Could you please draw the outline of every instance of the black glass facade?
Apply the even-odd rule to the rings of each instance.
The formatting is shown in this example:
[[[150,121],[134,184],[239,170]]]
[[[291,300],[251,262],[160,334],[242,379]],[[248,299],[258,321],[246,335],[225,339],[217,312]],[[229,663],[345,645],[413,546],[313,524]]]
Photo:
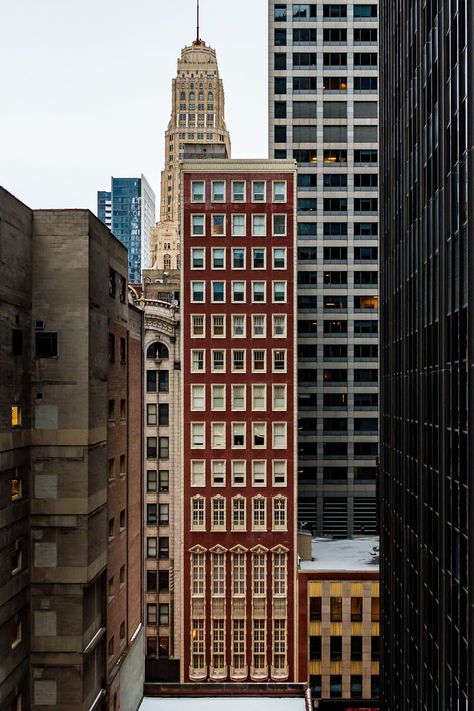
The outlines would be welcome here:
[[[382,0],[380,4],[381,50],[381,436],[380,499],[381,504],[383,677],[384,711],[463,711],[474,709],[474,678],[473,539],[474,513],[473,490],[473,319],[473,134],[474,28],[472,3],[463,0]]]

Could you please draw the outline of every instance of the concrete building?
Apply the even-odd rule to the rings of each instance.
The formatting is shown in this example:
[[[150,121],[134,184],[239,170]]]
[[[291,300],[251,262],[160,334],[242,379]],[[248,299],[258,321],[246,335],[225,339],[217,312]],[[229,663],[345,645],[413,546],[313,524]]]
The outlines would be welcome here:
[[[295,158],[298,163],[298,326],[299,412],[298,519],[320,535],[348,535],[376,530],[376,483],[378,440],[378,204],[377,81],[378,21],[376,0],[348,0],[334,5],[322,0],[307,3],[269,1],[269,148],[271,158]]]
[[[362,537],[351,539],[311,539],[311,533],[298,533],[300,562],[298,571],[299,621],[299,681],[309,681],[313,700],[317,700],[320,711],[342,711],[361,707],[379,711],[380,645],[379,538]]]
[[[152,263],[155,268],[169,272],[170,269],[179,269],[180,249],[179,240],[180,196],[180,161],[185,158],[185,148],[189,154],[193,145],[202,145],[207,154],[218,151],[224,153],[220,158],[230,158],[231,148],[229,135],[225,122],[225,108],[223,83],[220,77],[215,50],[209,46],[198,36],[191,45],[183,48],[177,63],[177,75],[172,81],[172,105],[171,116],[165,136],[165,165],[161,177],[160,220],[152,234]]]
[[[0,467],[3,473],[2,518],[2,599],[0,707],[66,711],[103,708],[135,711],[141,699],[143,674],[142,549],[141,439],[143,314],[127,303],[127,252],[117,239],[87,210],[30,210],[2,188],[0,192],[0,296],[1,362]]]
[[[474,7],[468,2],[436,2],[413,3],[402,0],[396,3],[381,1],[381,185],[382,191],[381,230],[382,326],[381,337],[381,465],[380,469],[383,615],[383,695],[386,709],[433,711],[474,709],[474,483],[473,479],[474,387],[473,287],[474,263],[474,131]]]
[[[128,250],[128,278],[131,283],[141,283],[142,270],[151,266],[151,232],[155,222],[155,195],[144,175],[138,178],[111,178],[111,191],[97,191],[97,214],[100,220],[109,227],[114,234]]]
[[[295,679],[296,631],[296,600],[294,588],[296,557],[295,467],[296,463],[295,260],[295,193],[296,167],[293,161],[203,161],[183,162],[182,177],[181,366],[182,370],[181,421],[182,441],[182,519],[183,573],[181,586],[183,630],[182,681],[290,681]]]

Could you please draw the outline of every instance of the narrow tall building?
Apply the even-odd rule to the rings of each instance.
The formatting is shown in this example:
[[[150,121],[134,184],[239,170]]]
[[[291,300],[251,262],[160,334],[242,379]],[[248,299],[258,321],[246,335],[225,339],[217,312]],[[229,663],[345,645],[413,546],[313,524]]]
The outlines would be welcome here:
[[[165,165],[161,177],[160,220],[152,235],[152,262],[155,268],[169,272],[172,269],[179,269],[180,252],[178,230],[179,218],[180,162],[185,156],[186,149],[196,145],[202,145],[204,151],[211,153],[221,152],[221,158],[230,158],[230,138],[226,127],[224,113],[225,108],[223,82],[220,77],[215,49],[208,46],[198,35],[191,45],[183,48],[177,63],[177,75],[172,81],[172,105],[171,116],[165,136]]]
[[[378,144],[377,132],[378,44],[377,2],[373,0],[298,3],[269,0],[269,146],[271,158],[295,158],[298,163],[298,370],[300,390],[298,400],[298,519],[318,534],[344,536],[354,533],[373,533],[376,529],[376,485],[378,442]]]
[[[151,254],[150,244],[151,234],[155,221],[155,195],[144,175],[138,178],[111,178],[111,191],[97,191],[97,214],[100,220],[106,225],[128,250],[128,278],[131,283],[141,283],[142,271],[150,266]]]
[[[182,171],[182,234],[181,315],[182,319],[181,364],[182,371],[181,426],[183,440],[182,461],[182,603],[183,635],[181,681],[284,681],[296,679],[296,617],[295,576],[296,554],[295,476],[296,457],[295,268],[295,193],[296,167],[293,161],[198,161],[184,161]]]
[[[474,16],[472,3],[429,0],[424,3],[381,1],[381,177],[382,198],[381,225],[382,328],[381,339],[381,493],[383,684],[384,708],[388,711],[474,710],[474,508],[473,489],[474,377],[473,296],[474,250],[473,209],[474,203]]]

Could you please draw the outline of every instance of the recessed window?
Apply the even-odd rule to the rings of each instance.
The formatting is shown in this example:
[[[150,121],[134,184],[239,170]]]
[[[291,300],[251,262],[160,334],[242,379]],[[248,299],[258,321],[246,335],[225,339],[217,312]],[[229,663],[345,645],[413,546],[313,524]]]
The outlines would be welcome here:
[[[265,337],[266,333],[266,316],[263,314],[253,314],[252,317],[252,333],[253,337]]]
[[[196,282],[191,282],[191,300],[193,303],[204,302],[204,281],[198,281]]]
[[[287,465],[286,460],[273,460],[273,486],[286,486],[287,474]]]
[[[203,487],[205,484],[205,462],[202,460],[192,460],[191,463],[191,486],[196,487]]]
[[[266,215],[254,214],[252,216],[252,236],[266,236]]]
[[[22,626],[20,620],[15,620],[11,623],[10,630],[10,645],[11,649],[15,649],[22,641]]]
[[[253,422],[252,425],[252,448],[265,448],[266,444],[266,422]]]
[[[245,181],[232,181],[232,202],[245,202]]]
[[[204,181],[191,181],[191,198],[192,202],[204,202],[204,198],[205,194],[204,189]]]
[[[11,406],[11,426],[14,427],[20,427],[22,422],[22,414],[20,405],[16,404],[15,404]]]
[[[192,248],[191,253],[191,269],[203,269],[205,265],[204,257],[205,253],[204,248]]]
[[[262,384],[257,385],[252,385],[252,411],[266,411],[266,385]]]
[[[246,423],[242,422],[243,423],[232,423],[232,448],[241,448],[245,447],[245,441]]]
[[[232,350],[232,368],[234,372],[245,372],[245,350]]]
[[[232,227],[232,236],[246,236],[246,216],[238,214],[236,215],[232,215],[231,221]]]
[[[286,215],[282,214],[273,214],[272,219],[273,225],[272,223],[272,228],[273,236],[286,236],[287,232],[287,224]]]
[[[22,482],[20,478],[12,478],[11,481],[11,500],[14,501],[18,500],[22,498]]]
[[[191,366],[192,372],[204,372],[204,350],[193,350],[191,353]]]
[[[58,336],[57,332],[43,332],[35,332],[35,354],[36,358],[53,358],[58,357]]]
[[[225,337],[225,315],[212,315],[212,337]]]
[[[235,315],[235,313],[232,317],[232,337],[245,337],[245,314],[239,315],[241,314]]]
[[[225,181],[212,181],[212,202],[225,202]]]
[[[212,350],[212,372],[225,372],[225,350]]]
[[[205,232],[205,216],[201,214],[191,215],[191,236],[204,236]]]
[[[212,269],[221,269],[225,268],[225,248],[212,248]]]
[[[232,411],[242,411],[246,409],[246,403],[245,398],[246,392],[245,385],[232,385]]]
[[[245,269],[245,248],[232,248],[232,269]]]
[[[272,198],[273,202],[286,202],[286,181],[273,181],[272,192]]]
[[[265,202],[265,181],[252,181],[252,202]]]
[[[232,281],[232,303],[241,303],[245,302],[245,282],[241,281]]]
[[[265,290],[266,286],[266,282],[262,281],[253,281],[252,284],[252,303],[264,303],[266,300],[266,292]]]
[[[225,235],[225,215],[219,214],[213,214],[211,217],[211,235],[219,237]]]
[[[221,460],[213,460],[211,463],[211,483],[213,487],[220,486],[225,486],[225,461]]]
[[[191,315],[191,335],[194,337],[200,337],[205,335],[205,319],[204,315]]]
[[[243,460],[233,460],[232,463],[232,486],[245,486],[246,474],[246,462]]]
[[[263,349],[253,349],[252,352],[252,372],[265,372],[266,368],[266,351]]]

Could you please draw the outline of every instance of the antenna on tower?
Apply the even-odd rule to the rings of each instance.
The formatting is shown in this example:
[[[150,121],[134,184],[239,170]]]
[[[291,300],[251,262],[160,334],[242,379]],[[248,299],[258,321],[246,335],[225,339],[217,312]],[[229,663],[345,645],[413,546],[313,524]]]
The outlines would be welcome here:
[[[196,42],[199,43],[200,41],[199,14],[199,0],[197,0],[197,25]]]

